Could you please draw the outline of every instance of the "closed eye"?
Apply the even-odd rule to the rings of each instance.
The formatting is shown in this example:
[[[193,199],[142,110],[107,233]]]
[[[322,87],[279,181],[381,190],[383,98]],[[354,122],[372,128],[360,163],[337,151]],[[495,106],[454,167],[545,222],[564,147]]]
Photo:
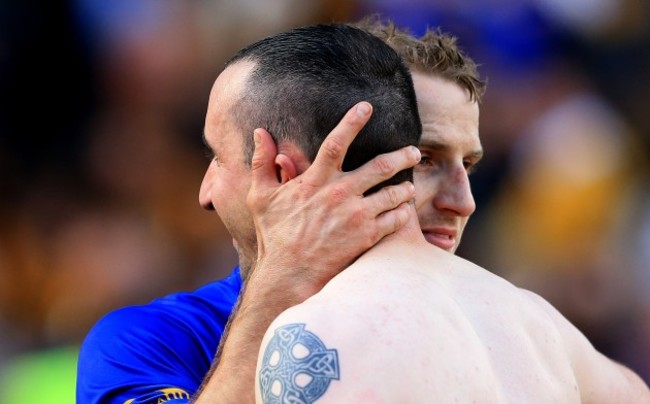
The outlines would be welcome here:
[[[479,165],[479,162],[464,161],[463,164],[468,175],[471,175],[476,172],[477,169]]]
[[[214,159],[215,156],[211,148],[206,145],[204,145],[204,154],[206,158],[210,161],[213,159]]]
[[[207,140],[204,132],[202,136],[202,140],[204,153],[205,157],[210,161],[212,161],[216,157],[214,152],[212,148],[209,144]]]

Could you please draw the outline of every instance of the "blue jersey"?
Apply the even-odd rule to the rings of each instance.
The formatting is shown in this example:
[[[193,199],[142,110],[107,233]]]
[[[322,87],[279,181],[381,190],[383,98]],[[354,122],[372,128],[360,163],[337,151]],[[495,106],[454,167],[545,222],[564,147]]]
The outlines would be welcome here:
[[[188,403],[191,395],[196,392],[209,369],[225,326],[240,292],[242,283],[238,266],[227,278],[209,284],[191,293],[177,293],[153,301],[146,305],[126,307],[110,313],[99,321],[91,330],[83,343],[79,357],[77,387],[77,403],[125,403],[129,404],[152,403]]]

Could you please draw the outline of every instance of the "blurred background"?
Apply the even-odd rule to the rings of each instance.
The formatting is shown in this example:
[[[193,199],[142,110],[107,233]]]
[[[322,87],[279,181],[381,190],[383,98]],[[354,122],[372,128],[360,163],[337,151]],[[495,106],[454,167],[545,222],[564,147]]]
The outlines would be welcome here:
[[[460,45],[475,59],[489,87],[481,107],[481,137],[487,155],[471,180],[478,208],[468,225],[459,254],[522,286],[540,293],[581,329],[600,351],[635,370],[650,383],[650,133],[650,2],[634,0],[319,0],[160,1],[155,0],[0,1],[0,402],[73,403],[77,348],[92,325],[108,311],[126,305],[143,303],[173,291],[188,290],[226,275],[237,262],[229,237],[216,215],[201,210],[197,194],[207,162],[203,154],[201,135],[209,91],[225,60],[238,48],[270,34],[310,23],[354,21],[375,12],[418,34],[436,25],[458,37]]]

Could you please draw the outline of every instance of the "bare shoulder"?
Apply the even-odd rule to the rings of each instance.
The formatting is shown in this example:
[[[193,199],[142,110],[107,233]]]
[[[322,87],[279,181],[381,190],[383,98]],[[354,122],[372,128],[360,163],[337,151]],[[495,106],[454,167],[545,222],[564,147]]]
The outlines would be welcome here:
[[[381,360],[374,364],[367,352],[373,346],[373,337],[368,334],[366,322],[354,321],[354,318],[330,306],[309,301],[284,311],[271,325],[264,336],[258,358],[256,374],[256,398],[258,403],[285,402],[323,403],[354,402],[359,398],[353,398],[362,393],[350,386],[364,386],[368,395],[372,375],[367,371],[368,367],[381,365]],[[382,402],[378,395],[375,400],[367,400],[366,402]],[[374,377],[381,379],[381,374],[375,374]]]
[[[547,301],[537,294],[524,289],[519,290],[546,313],[560,333],[576,377],[583,402],[650,403],[650,391],[644,381],[636,374],[625,366],[615,362],[596,350],[583,333],[579,330],[554,307]]]

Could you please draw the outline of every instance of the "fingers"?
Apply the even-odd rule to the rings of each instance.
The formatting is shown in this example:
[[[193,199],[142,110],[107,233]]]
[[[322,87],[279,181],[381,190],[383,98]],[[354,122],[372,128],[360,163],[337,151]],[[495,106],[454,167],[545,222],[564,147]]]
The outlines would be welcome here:
[[[415,186],[410,182],[404,182],[400,184],[384,187],[375,193],[365,197],[366,208],[369,213],[374,216],[379,216],[383,213],[392,210],[405,203],[407,203],[414,199],[415,195]]]
[[[275,172],[274,162],[277,152],[275,144],[270,134],[265,129],[259,128],[253,132],[255,146],[251,164],[252,176],[253,182],[264,183],[273,180],[277,183],[277,179]]]
[[[372,111],[372,106],[368,103],[364,101],[357,104],[348,111],[338,125],[334,128],[323,142],[313,163],[311,168],[312,174],[317,177],[321,176],[326,179],[330,173],[341,170],[343,161],[348,148],[360,131],[370,118]]]
[[[251,187],[249,193],[249,198],[259,197],[267,193],[268,189],[275,189],[279,184],[275,171],[275,166],[274,161],[277,154],[277,148],[270,134],[264,129],[258,128],[253,132],[255,147],[253,156],[251,162]],[[249,200],[249,203],[253,202]]]
[[[421,154],[419,149],[413,146],[408,146],[401,149],[388,153],[380,155],[350,173],[350,182],[354,187],[353,192],[358,195],[365,193],[366,191],[384,181],[388,180],[400,171],[413,167],[421,160]]]
[[[378,238],[374,241],[375,243],[387,235],[391,234],[403,227],[407,223],[410,214],[413,214],[413,210],[408,207],[408,202],[404,202],[394,209],[385,212],[378,216],[375,222],[377,231],[375,234]]]

